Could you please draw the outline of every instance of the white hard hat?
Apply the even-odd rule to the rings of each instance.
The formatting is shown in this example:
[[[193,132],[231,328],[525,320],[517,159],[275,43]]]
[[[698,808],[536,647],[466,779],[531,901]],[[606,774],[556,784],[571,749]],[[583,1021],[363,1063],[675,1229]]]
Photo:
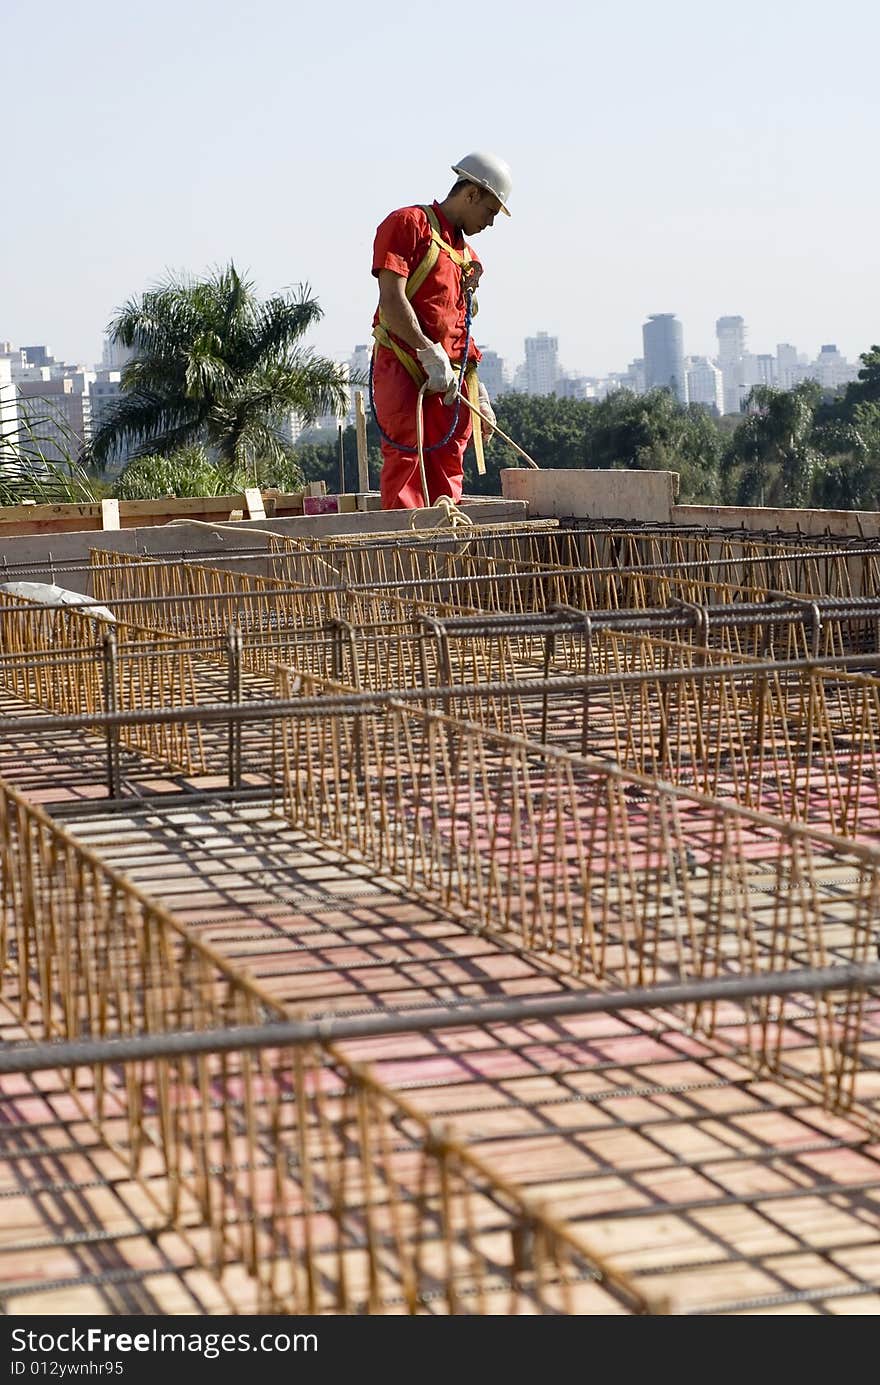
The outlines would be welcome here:
[[[461,177],[488,190],[498,198],[506,215],[511,216],[506,204],[509,197],[512,183],[511,172],[508,164],[502,159],[490,153],[484,152],[472,152],[463,157],[457,164],[452,166],[453,171]]]

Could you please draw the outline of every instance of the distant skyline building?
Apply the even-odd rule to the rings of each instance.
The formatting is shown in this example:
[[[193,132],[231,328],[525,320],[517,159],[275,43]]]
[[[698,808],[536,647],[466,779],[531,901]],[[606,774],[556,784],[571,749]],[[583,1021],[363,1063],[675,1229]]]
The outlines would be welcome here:
[[[645,379],[646,389],[661,388],[669,389],[681,404],[687,404],[687,383],[685,370],[682,327],[674,313],[649,314],[649,321],[642,326],[645,367]]]
[[[756,365],[757,383],[768,386],[775,386],[777,382],[777,364],[775,356],[769,353],[760,353],[755,357]]]
[[[19,443],[23,452],[40,455],[47,461],[61,461],[76,455],[91,435],[90,398],[88,392],[77,392],[74,378],[63,378],[19,383],[19,411],[24,431]],[[84,384],[90,383],[79,377]]]
[[[582,400],[596,397],[596,380],[584,376],[567,373],[563,373],[557,377],[556,393],[559,398],[577,399]]]
[[[356,345],[347,362],[349,381],[350,407],[348,419],[349,425],[353,426],[355,422],[355,397],[358,392],[363,394],[365,414],[370,415],[369,381],[372,349],[370,344],[362,343]]]
[[[558,338],[549,336],[546,331],[539,331],[536,336],[525,338],[525,367],[524,376],[525,392],[529,394],[547,396],[555,393],[559,376],[558,349]]]
[[[796,347],[789,343],[778,343],[776,350],[776,372],[778,388],[790,392],[803,378],[801,365]]]
[[[313,426],[314,431],[336,431],[341,426],[346,426],[353,421],[353,402],[352,387],[350,383],[351,373],[349,362],[337,362],[337,367],[341,373],[344,387],[348,397],[348,402],[338,414],[329,412],[317,418]]]
[[[626,371],[614,378],[619,380],[618,388],[626,388],[637,394],[643,394],[646,389],[645,358],[634,358],[629,364]]]
[[[718,364],[722,372],[724,393],[724,403],[723,412],[727,414],[740,412],[744,391],[744,382],[742,365],[745,352],[746,331],[743,316],[720,316],[716,322],[716,333],[718,344]]]
[[[305,429],[301,417],[296,411],[287,411],[276,421],[276,426],[281,437],[291,446],[295,444]]]
[[[121,372],[117,370],[103,370],[96,373],[89,390],[92,400],[92,422],[94,427],[99,427],[121,396]]]
[[[93,438],[98,430],[110,417],[115,408],[124,396],[121,381],[122,372],[117,369],[97,369],[88,386],[91,435]],[[122,442],[106,466],[107,475],[116,475],[124,469],[136,448],[136,441]],[[75,375],[74,380],[81,378]]]
[[[723,411],[723,378],[721,369],[706,356],[692,356],[687,358],[687,385],[689,402],[699,404],[715,415],[721,415]]]
[[[756,386],[762,384],[758,356],[754,353],[745,350],[742,356],[740,366],[740,411],[744,411],[746,401],[752,389]]]
[[[823,344],[810,374],[817,380],[823,389],[833,390],[839,388],[858,378],[858,365],[851,365],[840,352],[835,344]]]
[[[509,385],[506,376],[504,360],[498,353],[486,347],[481,347],[482,353],[482,358],[479,365],[479,376],[484,384],[491,400],[509,391]]]
[[[122,371],[129,362],[137,355],[135,347],[126,347],[108,337],[104,338],[102,353],[102,368],[106,371]]]
[[[599,400],[622,388],[641,395],[650,388],[667,387],[681,403],[696,402],[711,411],[740,413],[748,393],[757,384],[789,391],[805,380],[816,380],[825,391],[839,391],[858,376],[859,362],[849,363],[834,343],[823,343],[814,359],[788,342],[777,342],[775,352],[752,353],[746,349],[747,329],[742,315],[721,316],[715,322],[718,356],[683,356],[683,329],[675,314],[651,314],[641,328],[645,355],[633,359],[625,369],[591,376],[560,366],[559,338],[544,330],[524,339],[525,360],[510,368],[498,352],[483,344],[480,375],[492,399],[513,392],[582,400]],[[26,447],[28,428],[41,435],[47,457],[57,459],[73,453],[100,427],[121,395],[121,371],[136,353],[104,339],[101,363],[93,367],[59,360],[48,343],[19,346],[0,339],[0,433]],[[349,408],[343,422],[355,423],[354,396],[361,388],[369,410],[368,380],[372,344],[359,343],[342,367],[349,377]],[[283,434],[292,443],[303,433],[303,422],[296,414],[280,420]],[[340,419],[326,415],[306,435],[337,429]],[[717,399],[720,374],[721,402]]]
[[[48,366],[32,365],[28,363],[26,352],[23,348],[13,348],[10,342],[2,342],[0,346],[0,354],[9,362],[12,381],[16,386],[25,381],[31,381],[50,380],[52,373],[52,368]]]
[[[55,364],[55,360],[52,348],[46,345],[34,345],[21,348],[24,352],[26,356],[28,365],[40,367],[47,367]]]
[[[6,341],[0,341],[0,359],[6,360],[10,367],[10,371],[26,369],[27,365],[26,355],[22,348],[13,346],[13,343]],[[11,378],[15,378],[13,373]]]
[[[606,377],[575,377],[579,383],[583,385],[583,393],[580,397],[590,400],[600,401],[612,393],[621,388],[616,375],[610,375]]]

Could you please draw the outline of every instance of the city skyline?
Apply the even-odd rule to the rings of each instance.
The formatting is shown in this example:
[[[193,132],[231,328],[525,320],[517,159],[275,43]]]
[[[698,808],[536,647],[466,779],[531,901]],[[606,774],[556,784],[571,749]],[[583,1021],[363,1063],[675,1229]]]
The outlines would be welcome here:
[[[488,148],[513,167],[512,213],[476,239],[484,267],[479,334],[507,359],[516,360],[523,338],[542,329],[557,337],[568,368],[591,376],[622,368],[641,351],[642,312],[677,312],[691,354],[711,354],[717,316],[742,313],[758,350],[789,339],[811,354],[831,341],[852,361],[880,336],[880,249],[873,234],[880,193],[871,175],[879,132],[873,68],[880,35],[880,6],[851,0],[838,24],[816,0],[742,1],[734,16],[692,0],[635,0],[626,8],[548,1],[539,14],[518,0],[486,0],[468,20],[468,49],[480,56],[480,101],[454,136],[452,119],[400,121],[388,139],[376,111],[375,73],[409,69],[413,54],[428,50],[438,71],[464,75],[459,34],[428,11],[412,13],[406,26],[341,0],[328,26],[326,11],[261,0],[244,9],[225,0],[157,1],[146,10],[96,0],[87,17],[56,0],[42,6],[37,63],[32,5],[5,0],[0,75],[8,109],[21,112],[14,189],[0,224],[0,333],[12,340],[50,341],[65,359],[95,355],[108,320],[120,306],[178,271],[198,277],[232,258],[262,296],[306,281],[326,312],[310,339],[317,352],[340,358],[367,337],[377,294],[370,267],[374,229],[393,207],[446,195],[453,164],[468,148]]]
[[[775,353],[750,351],[748,325],[742,315],[725,315],[716,320],[716,352],[698,355],[686,351],[683,325],[674,313],[648,314],[642,328],[643,355],[632,359],[625,370],[597,376],[575,375],[559,358],[559,338],[543,330],[523,340],[523,361],[513,369],[490,345],[484,343],[481,377],[491,396],[516,393],[598,401],[621,389],[640,394],[656,388],[668,388],[682,405],[697,403],[716,415],[741,413],[753,387],[760,385],[789,389],[810,378],[829,391],[841,388],[857,377],[859,361],[849,361],[835,344],[824,343],[814,359],[789,342],[777,342]],[[121,371],[135,352],[105,338],[100,362],[68,362],[56,355],[50,343],[22,345],[0,338],[0,437],[31,447],[39,431],[41,452],[48,459],[62,459],[73,445],[80,446],[91,438],[117,403],[122,392]],[[354,383],[349,392],[348,423],[355,422],[355,390],[361,388],[370,368],[370,343],[357,343],[338,363]],[[303,420],[292,413],[278,421],[292,442],[303,429]],[[318,420],[317,427],[337,427],[339,419],[331,416]]]
[[[642,332],[645,325],[651,318],[669,317],[678,319],[683,335],[683,353],[685,357],[706,357],[711,360],[719,359],[719,342],[717,330],[709,349],[695,349],[690,339],[687,326],[678,312],[665,313],[645,313],[633,338],[633,348],[625,361],[605,362],[604,368],[589,370],[569,358],[561,332],[542,326],[519,337],[519,347],[511,353],[499,348],[496,341],[486,336],[485,341],[475,332],[482,348],[501,358],[511,379],[527,358],[529,341],[543,337],[557,341],[560,370],[566,375],[591,379],[601,379],[626,373],[633,361],[644,355]],[[756,355],[774,354],[779,346],[793,346],[800,362],[816,360],[825,346],[833,344],[847,360],[856,365],[861,354],[870,350],[880,336],[880,321],[874,339],[853,352],[847,351],[832,333],[814,334],[815,346],[791,342],[791,334],[780,333],[770,342],[758,343],[763,349],[756,351],[751,323],[743,314],[715,317],[716,328],[720,321],[739,321],[744,324],[747,352]],[[25,341],[40,342],[40,351],[49,350],[57,361],[91,370],[114,368],[117,364],[105,333],[100,336],[100,350],[87,353],[68,353],[56,346],[56,334],[41,335],[35,331],[26,332],[20,343],[5,329],[5,323],[0,319],[0,342],[23,350]],[[358,337],[353,343],[327,354],[342,364],[348,361],[362,339]],[[362,334],[363,342],[369,343],[369,331]]]
[[[537,326],[528,330],[511,326],[506,334],[486,332],[487,340],[492,336],[492,348],[507,361],[519,361],[526,338],[545,331],[561,340],[567,370],[576,375],[601,376],[625,370],[628,362],[641,353],[641,330],[647,317],[668,315],[649,311],[626,326],[613,321],[607,348],[597,338],[588,345],[589,359],[574,359],[578,346],[568,349],[564,343],[578,340],[565,335],[563,327]],[[82,329],[64,328],[65,315],[61,312],[56,320],[57,330],[25,325],[22,339],[53,343],[59,359],[85,364],[98,360],[96,346],[104,340],[111,319],[122,305],[122,300],[103,314],[90,312]],[[811,323],[802,338],[807,343],[802,349],[812,359],[824,344],[833,341],[847,358],[854,361],[880,339],[880,300],[873,327],[863,342],[851,342],[846,334],[835,331],[832,323],[824,333]],[[714,325],[719,315],[733,314],[733,305],[727,304],[723,313],[703,306],[698,316],[698,328],[688,328],[683,309],[672,312],[686,330],[685,354],[711,357],[715,352]],[[749,323],[750,338],[761,336],[765,350],[798,335],[794,330],[776,330],[768,312],[759,304],[750,312],[741,307],[738,311]],[[327,316],[309,333],[308,344],[321,354],[342,360],[350,350]],[[484,306],[488,286],[485,277],[480,290],[481,316],[478,325],[491,329],[490,312]],[[360,329],[352,338],[353,342],[368,336],[375,303],[371,300]],[[13,329],[14,313],[0,321],[0,339],[15,340]],[[159,284],[164,276],[158,275],[126,296],[135,297]],[[181,272],[196,278],[209,267],[201,266],[199,270],[187,269]],[[615,354],[614,341],[629,342],[628,349]],[[266,294],[280,286],[266,286]],[[489,260],[490,253],[481,249]]]
[[[558,338],[542,331],[524,341],[524,361],[512,370],[494,349],[487,352],[492,379],[515,392],[598,398],[620,387],[640,394],[652,388],[669,388],[680,403],[699,402],[719,413],[739,413],[752,386],[767,385],[787,390],[808,379],[816,380],[824,389],[835,390],[857,378],[861,360],[849,360],[835,343],[824,342],[815,354],[806,353],[790,342],[778,341],[773,351],[757,352],[750,349],[748,325],[742,316],[723,316],[716,321],[716,350],[708,353],[692,353],[684,345],[683,326],[674,314],[649,314],[642,330],[644,356],[633,358],[623,370],[588,376],[571,370],[559,357]]]

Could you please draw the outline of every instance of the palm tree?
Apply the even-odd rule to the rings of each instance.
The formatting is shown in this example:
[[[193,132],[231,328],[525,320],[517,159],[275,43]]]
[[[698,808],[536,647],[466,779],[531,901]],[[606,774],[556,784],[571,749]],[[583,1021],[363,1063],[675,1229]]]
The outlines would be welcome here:
[[[198,442],[221,464],[244,469],[256,476],[259,463],[276,464],[292,452],[280,427],[283,417],[295,411],[305,423],[325,413],[339,413],[346,405],[346,386],[339,366],[299,346],[302,337],[323,315],[306,285],[294,293],[277,294],[262,302],[255,296],[252,284],[231,263],[202,280],[173,279],[123,306],[108,328],[111,340],[136,352],[122,374],[123,396],[82,453],[84,461],[103,465],[124,451],[134,456],[170,454]]]
[[[814,415],[820,396],[819,386],[809,380],[789,392],[768,386],[754,386],[746,402],[747,415],[734,434],[724,462],[728,483],[733,489],[733,502],[740,505],[802,506],[808,503],[815,475],[821,463],[821,455],[814,438]]]

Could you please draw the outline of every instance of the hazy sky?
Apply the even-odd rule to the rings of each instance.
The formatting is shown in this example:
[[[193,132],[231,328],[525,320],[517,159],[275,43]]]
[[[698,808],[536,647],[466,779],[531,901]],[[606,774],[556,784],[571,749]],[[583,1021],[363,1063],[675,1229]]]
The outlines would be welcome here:
[[[558,336],[565,367],[596,375],[620,368],[641,351],[641,325],[649,312],[677,312],[689,353],[713,353],[716,317],[742,313],[755,352],[788,340],[811,354],[830,341],[852,359],[880,338],[880,124],[877,74],[880,16],[878,0],[665,0],[578,0],[477,0],[469,6],[310,3],[282,0],[152,0],[148,7],[107,0],[0,0],[0,70],[5,146],[0,191],[0,340],[48,344],[68,360],[97,360],[104,328],[116,308],[177,269],[197,274],[232,258],[265,294],[306,280],[326,312],[311,344],[339,358],[367,338],[376,295],[370,267],[374,228],[393,207],[444,196],[453,179],[449,165],[473,148],[495,150],[513,166],[512,215],[475,240],[485,266],[477,337],[514,363],[522,358],[522,338],[542,328]]]

